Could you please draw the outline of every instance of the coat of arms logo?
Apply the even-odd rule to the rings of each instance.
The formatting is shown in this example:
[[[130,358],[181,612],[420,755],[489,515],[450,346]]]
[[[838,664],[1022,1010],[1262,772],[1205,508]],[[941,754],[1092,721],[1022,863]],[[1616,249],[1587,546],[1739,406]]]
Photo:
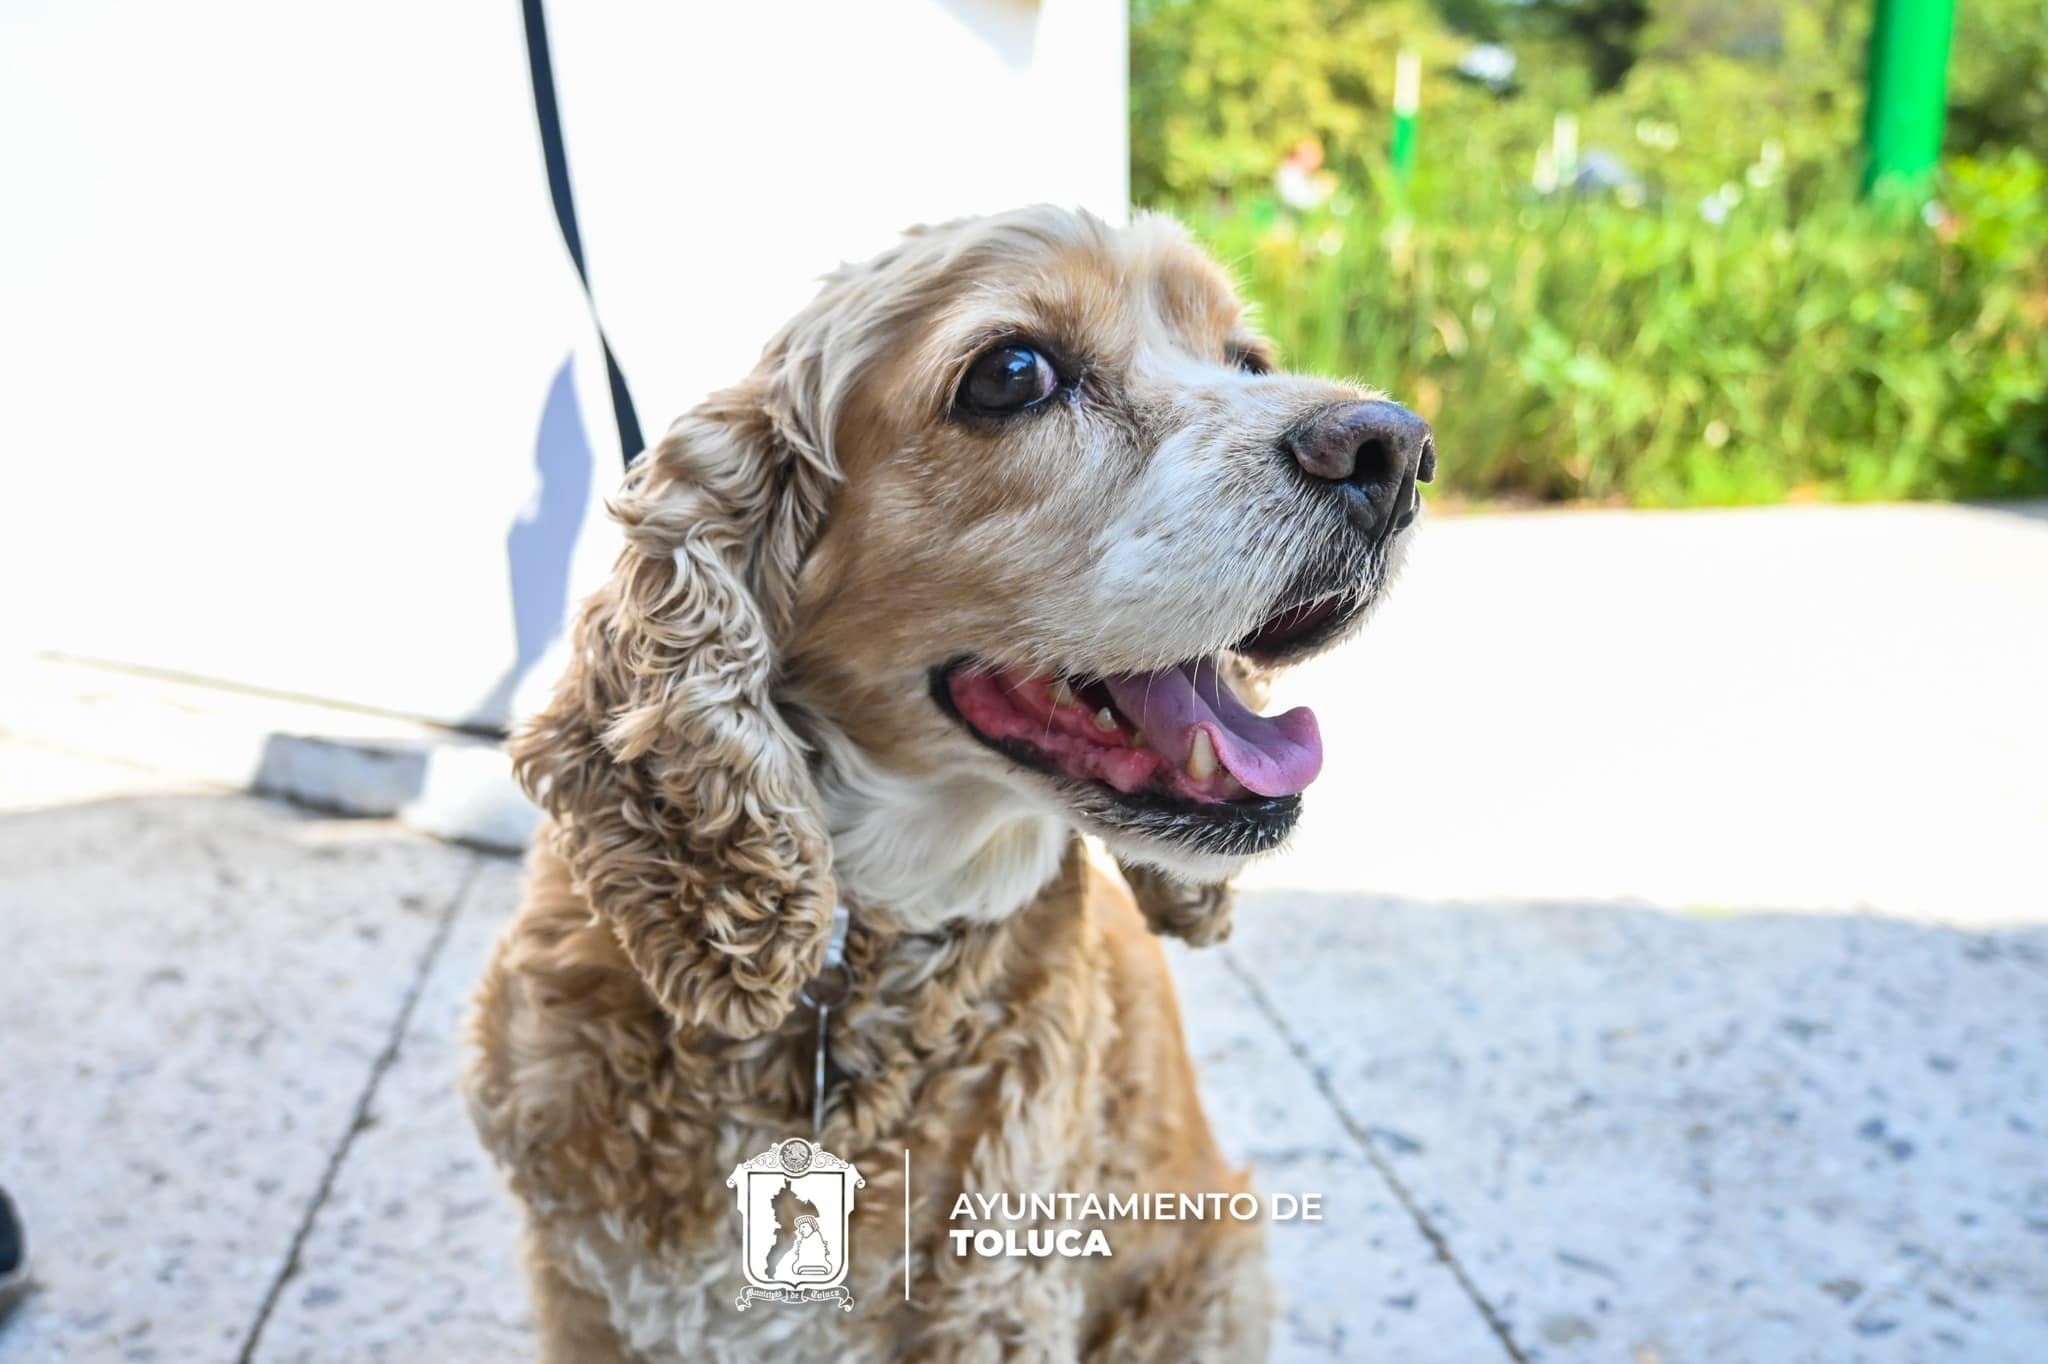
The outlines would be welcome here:
[[[736,1306],[744,1312],[753,1300],[791,1303],[837,1300],[850,1313],[854,1304],[844,1281],[848,1271],[848,1237],[855,1190],[866,1183],[855,1167],[806,1139],[791,1137],[737,1165],[726,1183],[736,1191],[743,1228],[743,1270],[750,1286],[739,1293]]]

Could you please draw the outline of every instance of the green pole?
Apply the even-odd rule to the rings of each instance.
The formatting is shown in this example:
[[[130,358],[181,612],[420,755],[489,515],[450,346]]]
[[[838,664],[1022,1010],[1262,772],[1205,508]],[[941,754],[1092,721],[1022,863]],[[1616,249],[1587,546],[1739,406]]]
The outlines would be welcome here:
[[[1946,89],[1955,0],[1877,0],[1869,51],[1864,137],[1866,157],[1863,186],[1866,195],[1915,197],[1924,194],[1938,165],[1945,119]]]
[[[1412,175],[1416,157],[1416,129],[1420,87],[1420,61],[1417,54],[1407,51],[1397,53],[1397,67],[1393,106],[1394,118],[1391,163],[1396,182],[1404,189]]]

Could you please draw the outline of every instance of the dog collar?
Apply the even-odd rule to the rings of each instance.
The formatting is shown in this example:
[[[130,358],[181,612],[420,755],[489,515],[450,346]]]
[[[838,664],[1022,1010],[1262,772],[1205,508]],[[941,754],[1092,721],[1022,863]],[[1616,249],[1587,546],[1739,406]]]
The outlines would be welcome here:
[[[821,971],[801,990],[800,999],[817,1013],[817,1029],[813,1071],[813,1112],[814,1136],[822,1133],[828,1089],[827,1076],[829,1061],[829,1015],[833,1006],[844,1001],[849,990],[844,967],[845,945],[850,924],[850,914],[843,901],[836,904],[834,919]]]

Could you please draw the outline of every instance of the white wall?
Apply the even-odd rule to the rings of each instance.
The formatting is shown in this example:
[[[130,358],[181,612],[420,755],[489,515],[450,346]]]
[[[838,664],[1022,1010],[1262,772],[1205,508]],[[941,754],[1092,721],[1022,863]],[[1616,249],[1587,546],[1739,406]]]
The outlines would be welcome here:
[[[741,376],[771,332],[814,292],[816,277],[837,263],[881,250],[904,226],[1040,201],[1079,203],[1120,219],[1127,192],[1124,0],[824,0],[816,3],[555,9],[556,59],[577,191],[605,322],[655,430],[707,385]]]
[[[449,720],[494,720],[556,622],[570,573],[585,585],[610,556],[599,507],[620,469],[601,360],[548,204],[517,6],[506,0],[366,1],[346,6],[198,0],[175,6],[88,0],[16,1],[0,12],[0,393],[0,647],[57,649]],[[599,305],[651,438],[704,390],[735,378],[826,268],[877,249],[902,225],[1046,199],[1122,214],[1126,167],[1123,5],[1115,0],[806,0],[762,5],[556,5],[549,16],[571,168]]]

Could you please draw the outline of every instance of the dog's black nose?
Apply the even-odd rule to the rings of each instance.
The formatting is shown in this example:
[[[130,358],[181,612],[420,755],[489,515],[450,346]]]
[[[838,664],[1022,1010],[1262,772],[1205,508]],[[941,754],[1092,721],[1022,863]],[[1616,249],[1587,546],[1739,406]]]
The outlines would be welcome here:
[[[1391,401],[1333,403],[1299,423],[1282,440],[1283,449],[1309,477],[1339,487],[1346,493],[1349,513],[1361,530],[1374,535],[1386,529],[1390,521],[1397,531],[1412,523],[1420,506],[1416,485],[1433,481],[1437,457],[1431,428],[1419,415]]]

